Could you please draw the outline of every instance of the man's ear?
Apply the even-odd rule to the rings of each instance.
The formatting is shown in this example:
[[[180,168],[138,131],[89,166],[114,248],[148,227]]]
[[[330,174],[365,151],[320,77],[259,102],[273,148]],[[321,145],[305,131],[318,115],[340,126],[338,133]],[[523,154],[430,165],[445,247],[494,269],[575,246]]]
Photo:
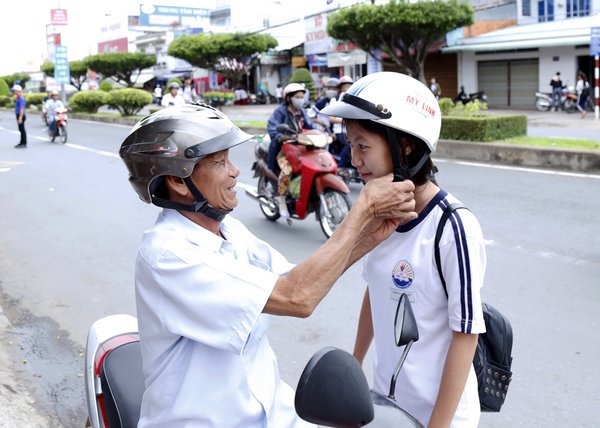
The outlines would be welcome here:
[[[190,192],[187,185],[181,177],[171,176],[166,176],[165,181],[167,188],[170,194],[175,195],[179,195],[177,196],[183,197],[187,196]]]

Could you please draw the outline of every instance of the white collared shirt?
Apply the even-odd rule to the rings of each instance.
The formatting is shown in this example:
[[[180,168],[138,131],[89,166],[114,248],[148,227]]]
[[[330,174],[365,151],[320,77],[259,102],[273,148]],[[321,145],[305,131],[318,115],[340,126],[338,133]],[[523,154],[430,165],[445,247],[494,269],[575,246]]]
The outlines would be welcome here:
[[[146,387],[142,405],[139,427],[298,427],[311,426],[296,415],[293,404],[294,391],[279,378],[278,364],[267,338],[269,316],[262,311],[278,278],[294,267],[281,254],[254,236],[238,221],[228,216],[221,223],[221,232],[225,240],[192,222],[174,210],[164,209],[154,226],[144,234],[136,264],[136,299]]]

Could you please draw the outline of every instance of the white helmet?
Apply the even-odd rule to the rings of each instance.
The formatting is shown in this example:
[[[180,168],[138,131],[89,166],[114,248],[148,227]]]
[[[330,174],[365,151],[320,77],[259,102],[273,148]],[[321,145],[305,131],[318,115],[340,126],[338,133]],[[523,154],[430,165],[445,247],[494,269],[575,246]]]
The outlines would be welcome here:
[[[345,84],[350,84],[354,83],[354,80],[349,76],[345,75],[341,77],[340,76],[339,83],[340,85]]]
[[[305,86],[299,83],[290,83],[284,88],[283,95],[284,99],[288,94],[292,94],[299,91],[306,92],[306,90]]]
[[[17,92],[21,92],[23,91],[22,87],[18,84],[16,84],[12,87],[12,91]]]
[[[423,141],[431,152],[435,151],[439,137],[441,125],[441,113],[438,102],[432,92],[422,82],[403,74],[392,72],[379,72],[370,74],[356,81],[346,92],[341,95],[339,102],[330,104],[320,112],[324,114],[349,119],[367,119],[412,135]]]

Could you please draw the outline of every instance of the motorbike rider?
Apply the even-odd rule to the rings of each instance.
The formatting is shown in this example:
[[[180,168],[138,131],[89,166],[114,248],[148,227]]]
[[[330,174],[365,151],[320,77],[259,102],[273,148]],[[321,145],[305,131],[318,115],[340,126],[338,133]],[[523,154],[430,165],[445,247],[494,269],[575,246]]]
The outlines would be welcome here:
[[[189,104],[160,110],[141,120],[122,143],[119,153],[129,172],[129,182],[142,200],[162,208],[154,225],[144,234],[137,257],[135,277],[137,313],[146,389],[143,396],[139,427],[225,426],[285,428],[312,426],[295,415],[293,390],[281,380],[276,359],[267,339],[269,315],[308,317],[344,271],[401,225],[415,218],[412,182],[394,183],[391,175],[368,183],[362,190],[348,215],[331,238],[303,262],[294,266],[268,244],[254,236],[242,223],[229,215],[238,203],[235,188],[240,172],[229,156],[230,149],[249,140],[251,136],[240,130],[221,112],[207,105]]]
[[[50,98],[45,102],[44,107],[47,116],[48,126],[48,131],[51,136],[55,134],[56,130],[56,117],[57,109],[64,109],[64,104],[59,98],[59,92],[56,90],[52,90],[50,94]]]
[[[168,93],[164,95],[161,100],[161,106],[164,107],[183,105],[186,104],[185,98],[183,96],[180,92],[180,85],[176,82],[171,82],[168,87]]]
[[[283,92],[284,102],[276,108],[268,119],[267,130],[271,140],[269,148],[267,164],[270,170],[277,173],[277,166],[279,166],[279,176],[278,189],[280,214],[282,218],[288,218],[289,214],[284,196],[288,193],[288,186],[292,171],[291,166],[281,151],[282,144],[291,138],[291,136],[283,134],[277,131],[277,126],[281,124],[287,124],[294,132],[298,133],[305,129],[314,129],[314,124],[310,118],[303,109],[304,99],[306,88],[302,85],[298,83],[290,83],[285,87]]]
[[[329,120],[331,124],[332,130],[335,136],[335,140],[330,146],[329,150],[335,157],[339,167],[344,168],[351,167],[350,148],[346,140],[346,136],[343,130],[342,119],[334,116],[329,116]],[[339,97],[355,82],[350,76],[343,75],[339,80],[338,88],[339,90],[338,98],[331,100],[331,103],[336,102]]]
[[[440,244],[441,264],[447,290],[446,296],[434,259],[436,230],[445,207],[458,200],[433,181],[435,169],[430,156],[436,148],[441,126],[441,112],[434,94],[421,82],[403,74],[388,72],[372,73],[354,83],[338,102],[327,107],[323,112],[345,118],[347,135],[352,149],[352,162],[367,185],[373,180],[392,172],[400,179],[405,178],[414,182],[417,219],[400,227],[363,259],[363,278],[367,284],[359,319],[354,355],[361,364],[373,339],[375,343],[374,388],[379,391],[387,391],[391,377],[402,352],[394,343],[393,322],[399,294],[409,294],[419,330],[419,341],[414,343],[397,380],[395,396],[399,405],[428,427],[477,427],[480,416],[477,381],[472,363],[479,333],[486,332],[480,295],[486,264],[485,246],[479,222],[469,210],[458,209],[445,225]]]

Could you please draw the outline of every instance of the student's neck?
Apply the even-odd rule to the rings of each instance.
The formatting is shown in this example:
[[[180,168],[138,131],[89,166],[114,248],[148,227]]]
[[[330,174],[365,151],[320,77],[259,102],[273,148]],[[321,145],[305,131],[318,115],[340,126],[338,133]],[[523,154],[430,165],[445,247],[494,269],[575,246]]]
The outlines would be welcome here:
[[[439,187],[432,182],[428,180],[423,184],[416,187],[414,192],[415,204],[415,210],[419,215],[423,210],[435,196],[439,191]]]

